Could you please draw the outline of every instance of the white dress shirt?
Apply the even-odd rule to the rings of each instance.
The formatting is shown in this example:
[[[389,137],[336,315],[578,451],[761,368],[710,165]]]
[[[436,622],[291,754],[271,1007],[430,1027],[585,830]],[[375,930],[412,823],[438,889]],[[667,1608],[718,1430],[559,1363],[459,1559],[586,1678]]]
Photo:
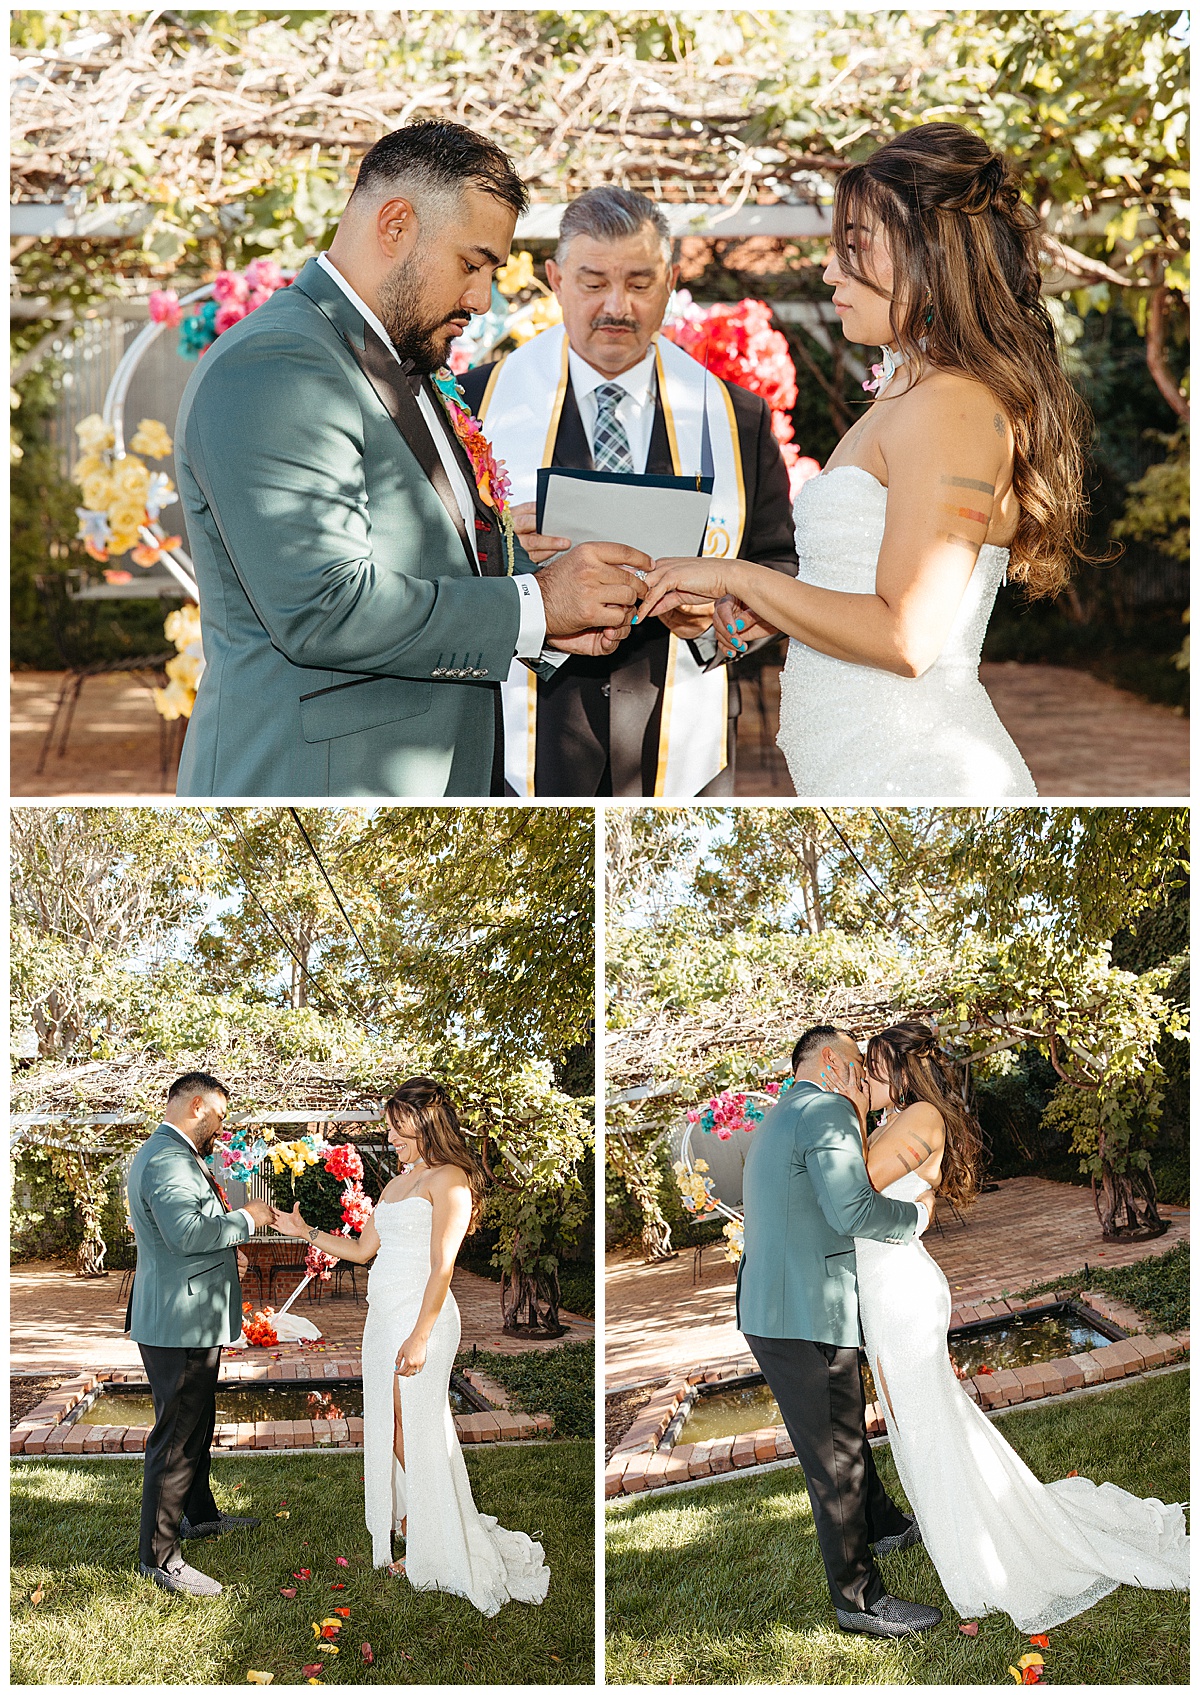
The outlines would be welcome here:
[[[178,1127],[164,1120],[168,1128],[172,1129],[187,1145],[194,1156],[201,1158],[195,1145],[187,1134]],[[244,1206],[237,1209],[230,1209],[245,1214],[249,1224],[252,1236],[257,1227],[253,1217],[248,1208]]]
[[[614,383],[626,391],[615,410],[628,438],[635,474],[645,474],[653,428],[657,393],[655,349],[653,343],[641,361],[618,377],[610,377],[596,370],[571,348],[568,352],[570,378],[590,450],[593,454],[599,406],[595,391],[603,384]]]
[[[465,523],[468,540],[474,546],[476,509],[470,487],[448,437],[448,421],[439,403],[434,403],[423,383],[416,398],[441,460]],[[536,659],[541,656],[546,636],[545,615],[541,591],[534,573],[523,573],[510,578],[519,597],[520,618],[515,657],[521,659]],[[376,333],[399,364],[400,359],[383,324],[324,253],[318,255],[317,263],[332,279]]]

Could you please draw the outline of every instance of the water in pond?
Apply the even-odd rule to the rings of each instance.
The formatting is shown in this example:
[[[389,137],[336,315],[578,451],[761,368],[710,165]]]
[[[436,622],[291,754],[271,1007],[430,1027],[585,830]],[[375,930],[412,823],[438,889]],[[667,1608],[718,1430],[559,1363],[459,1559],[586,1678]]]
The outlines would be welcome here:
[[[1091,1350],[1107,1344],[1110,1339],[1069,1313],[1063,1317],[1048,1315],[1030,1319],[1015,1318],[970,1335],[950,1339],[950,1356],[967,1376],[978,1372],[982,1365],[998,1371]],[[699,1396],[687,1418],[681,1440],[691,1442],[744,1434],[783,1423],[774,1395],[765,1383]],[[867,1402],[878,1400],[869,1365],[863,1360],[862,1371]]]
[[[221,1385],[217,1391],[217,1423],[246,1423],[266,1421],[333,1420],[362,1416],[362,1389],[360,1383],[322,1388]],[[154,1424],[153,1398],[147,1393],[115,1392],[101,1394],[72,1421],[94,1425],[131,1426]],[[474,1411],[455,1387],[449,1388],[449,1400],[453,1413]]]

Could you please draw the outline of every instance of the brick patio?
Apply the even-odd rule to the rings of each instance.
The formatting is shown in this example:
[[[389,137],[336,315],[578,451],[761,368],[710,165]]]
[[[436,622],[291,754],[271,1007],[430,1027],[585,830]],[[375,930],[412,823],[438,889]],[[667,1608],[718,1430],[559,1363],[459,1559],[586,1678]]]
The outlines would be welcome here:
[[[136,1345],[123,1332],[125,1301],[121,1297],[122,1275],[116,1271],[104,1279],[82,1280],[57,1264],[36,1263],[14,1267],[10,1279],[10,1365],[13,1370],[52,1372],[59,1371],[139,1370],[141,1362]],[[518,1353],[557,1347],[559,1342],[505,1336],[501,1327],[499,1285],[460,1268],[454,1272],[452,1287],[462,1318],[462,1347],[502,1353]],[[345,1296],[311,1302],[305,1293],[293,1309],[321,1329],[330,1360],[358,1355],[366,1314],[365,1275],[359,1275],[360,1301]],[[562,1341],[588,1340],[595,1336],[593,1321],[564,1312],[561,1319],[569,1328]],[[303,1362],[308,1351],[297,1344],[280,1344],[281,1363]],[[237,1351],[224,1357],[227,1377],[238,1360]]]
[[[956,1307],[967,1308],[1082,1269],[1085,1263],[1098,1268],[1125,1265],[1164,1252],[1189,1237],[1189,1209],[1161,1206],[1160,1213],[1172,1222],[1167,1234],[1153,1242],[1124,1245],[1103,1243],[1089,1189],[1024,1176],[1000,1182],[996,1192],[980,1196],[960,1227],[946,1210],[941,1234],[934,1228],[925,1241],[948,1278]],[[744,1343],[734,1324],[735,1267],[725,1260],[721,1247],[704,1250],[700,1279],[693,1284],[694,1251],[685,1249],[676,1259],[649,1267],[630,1254],[610,1255],[606,1271],[605,1382],[610,1388],[688,1372],[697,1364],[745,1356]]]

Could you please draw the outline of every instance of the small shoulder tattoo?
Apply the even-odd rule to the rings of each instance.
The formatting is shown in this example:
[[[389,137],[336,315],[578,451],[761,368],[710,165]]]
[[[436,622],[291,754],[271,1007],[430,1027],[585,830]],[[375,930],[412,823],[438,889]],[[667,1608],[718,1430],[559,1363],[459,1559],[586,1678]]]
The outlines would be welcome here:
[[[1005,433],[1005,429],[1003,420],[1000,414],[996,413],[993,418],[993,426],[996,432],[999,436],[1003,437]]]

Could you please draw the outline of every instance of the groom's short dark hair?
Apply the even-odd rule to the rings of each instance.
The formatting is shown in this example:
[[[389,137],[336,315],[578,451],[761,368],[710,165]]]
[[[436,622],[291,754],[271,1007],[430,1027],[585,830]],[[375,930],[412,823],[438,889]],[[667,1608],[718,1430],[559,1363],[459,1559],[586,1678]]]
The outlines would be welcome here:
[[[432,194],[447,195],[472,186],[499,199],[519,215],[529,207],[529,193],[509,157],[498,145],[463,125],[439,120],[422,120],[385,135],[371,147],[361,162],[352,196],[388,190],[402,180],[415,181]]]
[[[195,1071],[182,1075],[173,1082],[168,1092],[168,1102],[178,1097],[214,1093],[219,1094],[228,1100],[229,1092],[226,1086],[210,1074],[199,1071]]]
[[[802,1034],[795,1045],[792,1055],[792,1068],[793,1072],[828,1043],[838,1038],[852,1042],[854,1039],[848,1031],[829,1024],[821,1024],[810,1028]]]

